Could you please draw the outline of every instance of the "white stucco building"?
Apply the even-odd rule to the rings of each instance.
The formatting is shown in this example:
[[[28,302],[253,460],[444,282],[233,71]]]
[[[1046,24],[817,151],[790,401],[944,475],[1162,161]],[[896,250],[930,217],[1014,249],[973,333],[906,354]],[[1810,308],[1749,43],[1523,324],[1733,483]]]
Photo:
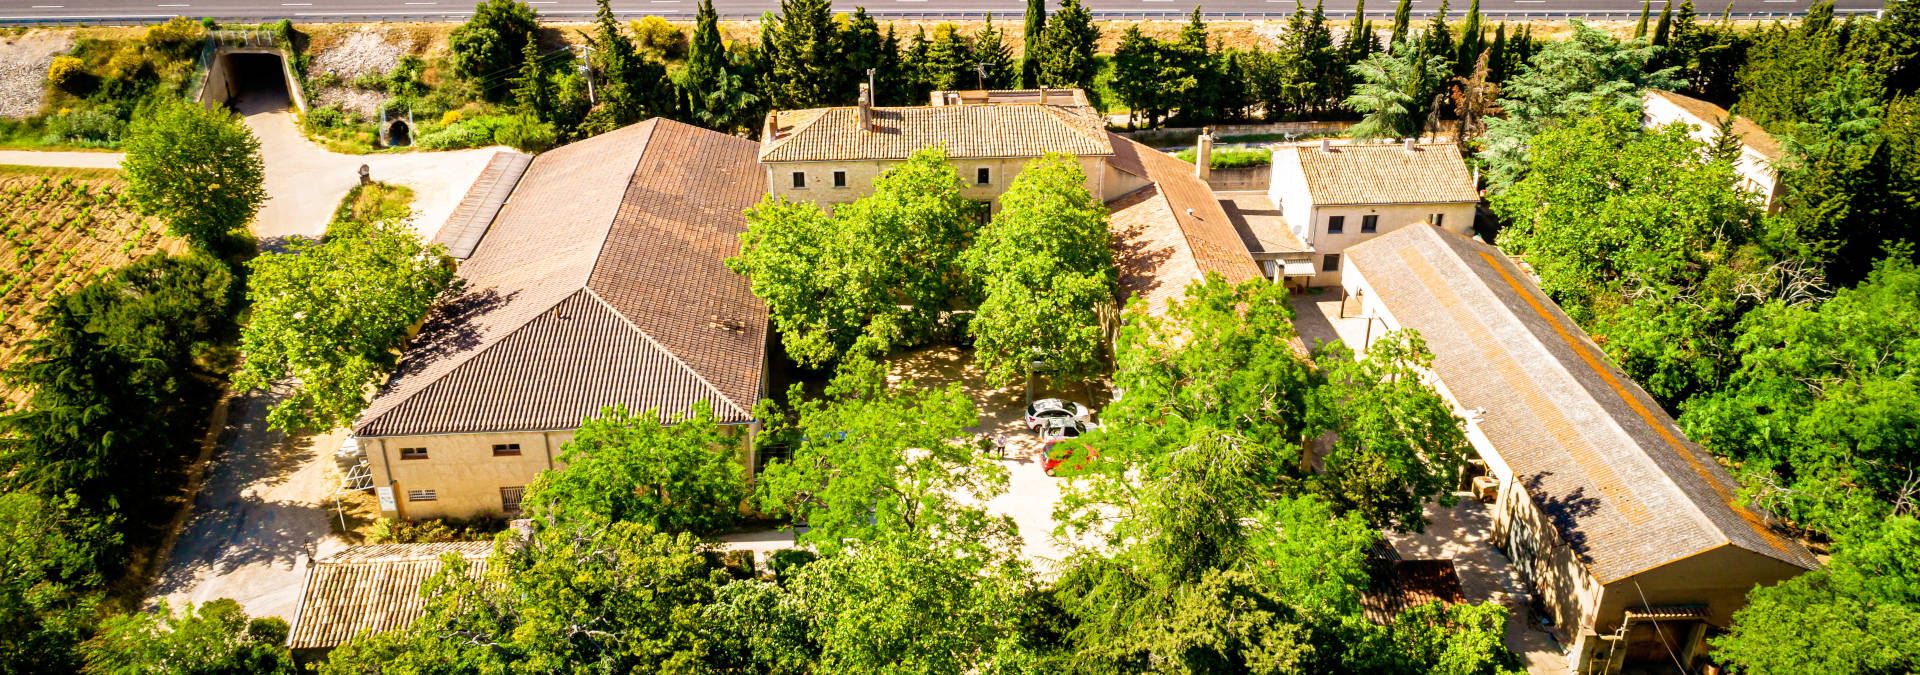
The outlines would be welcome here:
[[[1281,146],[1274,148],[1269,199],[1278,206],[1294,235],[1313,251],[1314,275],[1308,284],[1318,287],[1340,284],[1344,251],[1350,246],[1410,225],[1436,226],[1460,234],[1470,234],[1480,196],[1456,144],[1421,144],[1411,141],[1395,144],[1338,144],[1326,140],[1318,144]]]

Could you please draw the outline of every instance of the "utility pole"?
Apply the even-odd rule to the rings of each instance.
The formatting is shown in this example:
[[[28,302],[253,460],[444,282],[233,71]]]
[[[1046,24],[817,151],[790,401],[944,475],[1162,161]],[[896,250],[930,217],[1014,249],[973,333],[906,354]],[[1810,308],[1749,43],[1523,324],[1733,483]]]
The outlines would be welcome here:
[[[590,44],[582,44],[583,56],[582,55],[583,62],[581,68],[586,77],[589,90],[590,105],[597,105],[592,74],[592,67],[590,59],[590,54],[591,48]]]
[[[867,68],[866,73],[868,78],[870,102],[877,104],[879,93],[877,89],[877,83],[876,78],[877,68]]]
[[[976,64],[976,69],[978,76],[979,89],[983,90],[987,89],[984,82],[987,63],[981,62]]]

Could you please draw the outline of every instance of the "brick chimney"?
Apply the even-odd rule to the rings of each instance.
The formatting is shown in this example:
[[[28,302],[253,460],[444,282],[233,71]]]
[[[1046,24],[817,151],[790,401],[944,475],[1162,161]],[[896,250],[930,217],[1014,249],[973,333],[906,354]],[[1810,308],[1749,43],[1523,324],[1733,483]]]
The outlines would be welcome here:
[[[858,88],[858,123],[862,131],[871,131],[873,127],[872,116],[873,100],[871,86],[863,81]]]
[[[1211,161],[1214,139],[1209,126],[1203,128],[1197,140],[1194,172],[1196,177],[1204,181],[1210,179]]]
[[[1417,139],[1412,137],[1404,139],[1404,147],[1407,152],[1412,152],[1417,150]]]
[[[1048,89],[1042,85],[1038,90],[1039,104],[1044,105],[1048,104]]]

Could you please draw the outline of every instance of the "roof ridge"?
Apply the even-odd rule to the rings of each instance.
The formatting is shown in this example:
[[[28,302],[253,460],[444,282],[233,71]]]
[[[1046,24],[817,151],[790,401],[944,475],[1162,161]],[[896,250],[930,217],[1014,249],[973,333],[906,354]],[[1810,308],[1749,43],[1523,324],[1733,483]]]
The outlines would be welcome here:
[[[1104,141],[1110,145],[1108,155],[1112,154],[1111,141],[1103,135],[1095,137],[1093,128],[1082,128],[1081,124],[1094,121],[1090,118],[1077,121],[1068,117],[1080,114],[1065,111],[1070,106],[1064,106],[1048,103],[1032,103],[1020,102],[1001,104],[997,105],[1035,105],[1064,124],[1075,133],[1096,143]],[[1103,134],[1107,131],[1103,122],[1097,130]]]
[[[750,417],[752,413],[735,402],[697,370],[689,364],[676,353],[654,338],[645,330],[637,325],[628,317],[604,299],[591,286],[581,289],[626,325],[697,380],[720,400],[735,411]]]
[[[358,420],[350,427],[357,436],[360,429],[374,424],[416,398],[443,385],[452,375],[531,326],[540,318],[577,295],[582,290],[586,290],[585,286],[571,293],[561,296],[552,303],[539,311],[530,313],[525,321],[479,349],[469,352],[455,364],[448,368],[427,385],[420,387],[401,399],[394,401],[374,417]],[[391,382],[398,369],[389,373],[387,382]],[[402,352],[410,348],[414,345],[408,345]],[[374,398],[379,398],[377,390]]]

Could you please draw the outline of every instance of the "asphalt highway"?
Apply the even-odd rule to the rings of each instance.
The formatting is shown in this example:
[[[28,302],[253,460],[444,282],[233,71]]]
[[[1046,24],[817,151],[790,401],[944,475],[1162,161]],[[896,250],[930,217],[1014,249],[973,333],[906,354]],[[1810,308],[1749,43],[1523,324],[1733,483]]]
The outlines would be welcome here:
[[[0,25],[31,23],[136,23],[161,20],[177,15],[249,20],[287,18],[303,22],[338,22],[392,20],[459,21],[470,13],[474,0],[0,0]],[[1179,17],[1200,5],[1206,14],[1219,18],[1283,16],[1293,10],[1295,0],[1084,0],[1100,18]],[[880,18],[969,18],[991,12],[997,17],[1014,19],[1025,13],[1023,0],[834,0],[835,8],[850,12],[858,4]],[[1571,16],[1632,18],[1638,14],[1641,0],[1482,0],[1482,11],[1494,19],[1555,18]],[[698,0],[613,0],[615,11],[626,16],[660,15],[670,18],[691,18]],[[1736,17],[1788,16],[1803,13],[1813,0],[1732,0]],[[545,18],[556,20],[591,17],[595,6],[593,0],[528,0]],[[715,0],[716,10],[726,18],[750,18],[778,8],[779,0]],[[1837,0],[1839,13],[1870,13],[1883,7],[1882,0]],[[1335,16],[1351,16],[1355,0],[1326,0],[1326,11]],[[1387,18],[1396,0],[1374,0],[1367,9],[1368,14]],[[1726,7],[1717,0],[1697,0],[1701,14],[1717,15]],[[1416,14],[1437,11],[1441,0],[1413,0]],[[1467,1],[1452,2],[1454,13],[1462,11]]]

